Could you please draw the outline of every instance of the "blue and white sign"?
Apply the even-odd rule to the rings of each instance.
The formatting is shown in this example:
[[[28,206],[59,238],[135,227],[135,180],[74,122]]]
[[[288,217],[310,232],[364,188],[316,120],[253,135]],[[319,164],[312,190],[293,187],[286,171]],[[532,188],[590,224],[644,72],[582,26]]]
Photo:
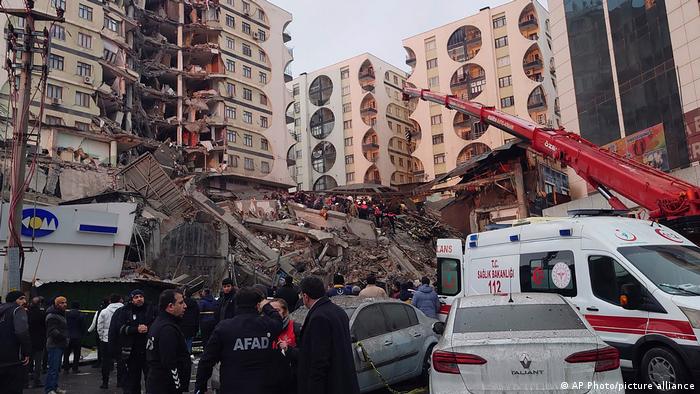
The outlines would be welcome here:
[[[39,238],[49,235],[58,229],[59,225],[58,219],[54,214],[47,210],[38,208],[27,208],[22,210],[21,231],[21,236]]]

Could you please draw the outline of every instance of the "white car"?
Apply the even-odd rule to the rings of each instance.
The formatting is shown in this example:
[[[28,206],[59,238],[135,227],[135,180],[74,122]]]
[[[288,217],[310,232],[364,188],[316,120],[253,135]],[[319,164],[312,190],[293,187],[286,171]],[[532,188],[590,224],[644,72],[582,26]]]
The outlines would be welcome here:
[[[570,303],[557,294],[537,293],[522,293],[509,295],[490,295],[463,297],[455,300],[444,326],[435,325],[436,332],[444,330],[443,336],[433,350],[430,374],[430,393],[539,392],[560,393],[619,393],[624,392],[618,351],[601,340],[590,326]]]

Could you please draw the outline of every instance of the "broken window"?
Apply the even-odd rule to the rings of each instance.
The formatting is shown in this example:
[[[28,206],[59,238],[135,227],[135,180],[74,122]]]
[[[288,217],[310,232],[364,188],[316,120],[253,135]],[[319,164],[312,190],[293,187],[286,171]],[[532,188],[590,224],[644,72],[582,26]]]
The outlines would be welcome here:
[[[50,69],[59,70],[63,71],[64,67],[64,57],[62,56],[57,55],[53,54],[50,54],[49,57],[49,61],[48,61]]]
[[[252,71],[251,67],[245,66],[243,66],[243,76],[248,78],[252,78]]]
[[[51,36],[52,38],[60,40],[65,41],[65,29],[63,26],[54,24],[55,25],[51,25]]]
[[[92,36],[81,33],[78,33],[78,46],[89,49],[91,49],[92,45]]]
[[[63,87],[55,85],[49,84],[47,84],[47,96],[48,98],[57,99],[62,99],[63,97]]]
[[[268,122],[268,118],[265,116],[260,116],[260,126],[264,128],[268,128],[269,126]]]
[[[77,64],[77,72],[76,70],[77,75],[85,77],[89,77],[92,76],[92,66],[89,64],[78,61]]]
[[[242,50],[243,54],[250,57],[252,54],[251,47],[247,44],[242,44]]]
[[[252,113],[248,111],[244,111],[243,116],[243,120],[245,123],[252,124]]]
[[[249,158],[245,158],[244,163],[244,168],[247,170],[254,170],[254,163],[253,159]]]
[[[75,96],[75,105],[87,108],[91,107],[90,106],[90,95],[86,93],[76,91]]]
[[[91,21],[93,20],[93,9],[90,7],[83,4],[79,4],[79,17],[86,20]]]

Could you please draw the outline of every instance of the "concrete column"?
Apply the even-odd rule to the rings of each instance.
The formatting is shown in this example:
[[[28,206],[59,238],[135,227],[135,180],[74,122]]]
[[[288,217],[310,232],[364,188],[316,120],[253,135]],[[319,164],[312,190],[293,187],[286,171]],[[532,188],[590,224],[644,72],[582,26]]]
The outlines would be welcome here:
[[[522,219],[527,218],[529,214],[528,211],[526,194],[524,184],[523,172],[521,164],[519,160],[513,162],[514,169],[513,173],[518,205],[517,215],[518,219]]]
[[[110,160],[110,164],[112,167],[116,167],[117,163],[118,156],[117,147],[117,142],[113,140],[114,141],[110,141],[110,151],[109,149],[110,157],[109,155]]]

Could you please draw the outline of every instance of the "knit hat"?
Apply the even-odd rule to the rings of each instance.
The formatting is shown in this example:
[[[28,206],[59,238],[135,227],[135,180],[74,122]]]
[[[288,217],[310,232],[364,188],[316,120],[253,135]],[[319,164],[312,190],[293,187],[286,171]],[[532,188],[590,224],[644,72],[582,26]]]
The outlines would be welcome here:
[[[6,296],[6,302],[10,303],[14,302],[18,299],[22,297],[26,297],[24,293],[20,291],[10,291]]]
[[[129,299],[133,299],[136,295],[139,295],[144,296],[144,292],[142,290],[138,289],[135,289],[131,291],[129,295]]]
[[[54,299],[54,305],[59,305],[60,303],[67,302],[67,301],[66,297],[63,296],[59,296]]]

